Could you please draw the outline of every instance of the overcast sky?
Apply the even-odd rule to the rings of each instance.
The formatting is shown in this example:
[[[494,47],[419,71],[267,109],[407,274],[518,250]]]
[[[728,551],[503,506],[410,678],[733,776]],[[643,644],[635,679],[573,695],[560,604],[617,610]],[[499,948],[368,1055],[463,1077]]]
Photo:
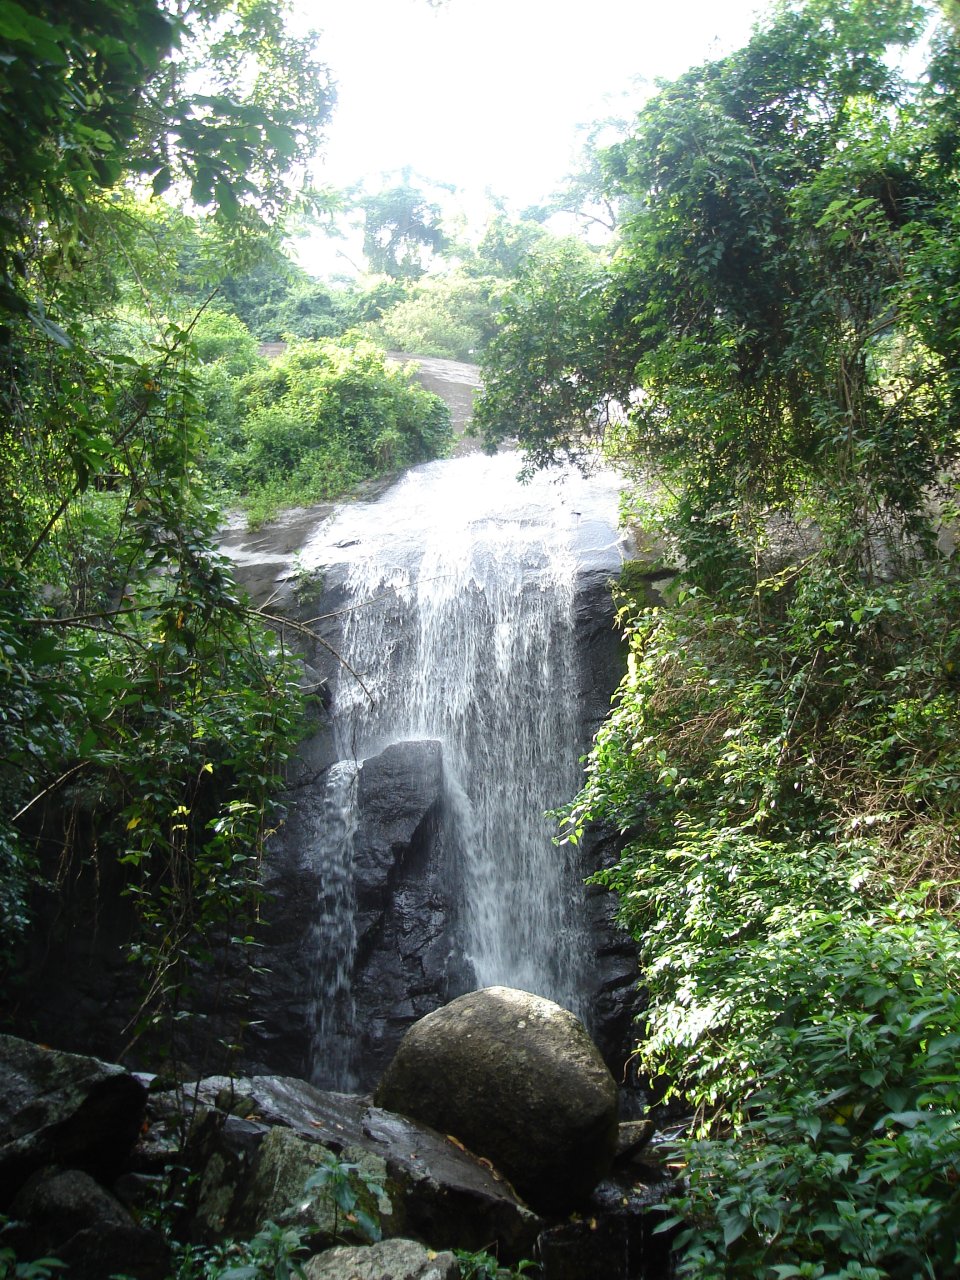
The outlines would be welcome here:
[[[517,210],[550,194],[571,168],[577,145],[577,127],[625,110],[625,93],[635,107],[657,77],[674,77],[688,66],[743,44],[765,4],[758,0],[450,0],[433,7],[425,0],[295,0],[300,20],[322,32],[320,49],[338,84],[338,102],[324,146],[320,178],[338,187],[409,166],[420,176],[459,187],[468,206],[489,189]]]

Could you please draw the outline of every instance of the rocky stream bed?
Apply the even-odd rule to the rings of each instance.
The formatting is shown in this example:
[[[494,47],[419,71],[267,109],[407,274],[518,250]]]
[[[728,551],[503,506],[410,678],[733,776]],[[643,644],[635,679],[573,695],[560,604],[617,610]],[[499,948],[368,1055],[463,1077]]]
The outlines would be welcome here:
[[[73,1280],[168,1280],[187,1251],[217,1248],[276,1228],[296,1230],[311,1280],[456,1280],[462,1274],[453,1250],[488,1251],[507,1267],[527,1258],[538,1262],[543,1280],[662,1280],[670,1274],[668,1239],[657,1231],[657,1207],[669,1185],[668,1154],[647,1122],[617,1123],[617,1086],[579,1021],[547,1000],[495,987],[462,997],[412,1027],[374,1097],[322,1091],[292,1076],[209,1077],[171,1089],[161,1079],[5,1036],[0,1038],[0,1210],[14,1221],[4,1238],[22,1260],[56,1257]],[[345,1212],[332,1195],[309,1188],[319,1169],[342,1174],[356,1191],[354,1212]],[[372,1248],[360,1227],[373,1222],[385,1243]]]

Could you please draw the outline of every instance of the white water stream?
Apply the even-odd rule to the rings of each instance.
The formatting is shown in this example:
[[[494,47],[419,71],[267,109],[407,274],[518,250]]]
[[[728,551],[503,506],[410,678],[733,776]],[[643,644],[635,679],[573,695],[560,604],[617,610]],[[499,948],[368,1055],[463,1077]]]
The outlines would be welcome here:
[[[448,841],[456,851],[465,955],[478,985],[505,984],[539,993],[579,1011],[587,950],[582,932],[582,886],[567,851],[552,842],[555,826],[544,814],[569,800],[578,790],[583,739],[573,598],[581,569],[619,571],[622,543],[616,530],[618,477],[538,476],[526,486],[516,482],[517,456],[475,454],[416,468],[375,502],[350,504],[319,530],[299,555],[305,570],[345,564],[351,603],[341,643],[342,657],[361,677],[374,702],[348,671],[340,672],[332,709],[341,759],[361,762],[400,740],[437,739],[442,746]],[[319,975],[317,1034],[321,1034],[331,1006],[348,1007],[353,938],[349,925],[329,919],[318,923],[327,957]],[[327,801],[328,835],[323,840],[324,878],[349,911],[350,816],[343,802],[350,770],[336,769]]]

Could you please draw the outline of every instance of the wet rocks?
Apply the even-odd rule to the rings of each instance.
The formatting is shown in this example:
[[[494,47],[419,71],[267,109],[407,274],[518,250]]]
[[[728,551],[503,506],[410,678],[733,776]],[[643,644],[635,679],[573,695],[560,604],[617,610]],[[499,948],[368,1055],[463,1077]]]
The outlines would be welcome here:
[[[325,1250],[307,1269],[313,1280],[458,1280],[452,1250],[489,1250],[506,1266],[530,1257],[542,1260],[544,1280],[662,1280],[663,1237],[651,1234],[661,1218],[648,1210],[669,1184],[667,1171],[648,1159],[637,1125],[622,1128],[624,1166],[596,1187],[572,1218],[538,1216],[525,1205],[498,1171],[449,1136],[353,1095],[323,1092],[294,1077],[210,1078],[167,1092],[150,1091],[140,1138],[131,1143],[132,1117],[140,1124],[144,1085],[117,1067],[0,1037],[4,1155],[15,1158],[3,1166],[6,1181],[0,1211],[18,1220],[3,1236],[20,1260],[50,1255],[66,1262],[76,1280],[106,1280],[118,1274],[137,1280],[165,1280],[175,1271],[169,1242],[145,1224],[170,1190],[171,1167],[181,1175],[171,1197],[183,1206],[173,1227],[178,1240],[199,1245],[248,1240],[270,1221],[299,1232],[312,1250]],[[322,1165],[348,1177],[361,1213],[381,1226],[385,1244],[341,1249],[362,1239],[358,1222],[335,1206],[324,1179],[311,1178]],[[85,1110],[90,1098],[127,1077],[137,1088],[138,1108],[132,1113],[122,1092],[113,1094],[116,1107]],[[95,1118],[94,1133],[77,1125],[76,1114]]]
[[[454,1255],[449,1252],[436,1253],[411,1240],[395,1239],[381,1242],[369,1247],[338,1247],[310,1260],[304,1268],[307,1280],[460,1280],[460,1269]]]
[[[668,1178],[661,1171],[650,1169],[643,1180],[616,1174],[598,1184],[580,1213],[549,1225],[538,1240],[538,1255],[546,1280],[667,1280],[675,1274],[671,1253],[673,1233],[662,1231],[665,1215],[660,1210],[670,1187]]]
[[[617,1090],[613,1078],[579,1020],[549,1000],[509,988],[493,987],[464,995],[423,1018],[408,1031],[375,1094],[376,1103],[454,1135],[472,1151],[491,1160],[529,1204],[539,1212],[556,1213],[579,1207],[611,1166],[617,1140]]]
[[[356,827],[351,838],[351,882],[343,883],[343,870],[325,863],[321,833],[329,819],[324,782],[292,795],[285,831],[268,867],[262,971],[250,990],[259,1017],[247,1036],[246,1057],[256,1072],[308,1075],[327,1085],[369,1085],[380,1076],[406,1027],[449,997],[455,923],[454,894],[443,853],[443,761],[439,742],[405,740],[364,761],[356,780]],[[342,957],[334,956],[328,939],[323,963],[330,972],[318,970],[316,923],[319,916],[344,918],[352,936],[342,939]],[[318,991],[336,988],[336,964],[350,966],[349,998],[341,1011],[329,993],[322,1032],[312,1023]]]
[[[322,1091],[294,1078],[264,1076],[232,1082],[231,1106],[249,1114],[246,1118],[221,1111],[228,1082],[220,1076],[203,1081],[191,1091],[202,1111],[188,1157],[199,1174],[197,1200],[193,1207],[194,1239],[202,1243],[254,1233],[278,1207],[271,1188],[282,1187],[281,1199],[302,1200],[299,1188],[327,1151],[366,1170],[385,1190],[390,1203],[366,1206],[376,1210],[385,1236],[415,1236],[437,1249],[460,1247],[478,1251],[495,1241],[500,1257],[514,1260],[531,1255],[543,1223],[520,1202],[502,1178],[447,1137],[426,1126],[372,1105],[362,1097]],[[314,1215],[309,1221],[327,1231],[330,1224]]]
[[[636,1157],[642,1153],[649,1144],[655,1131],[654,1122],[648,1118],[623,1122],[619,1126],[618,1138],[615,1159],[617,1165],[628,1164]]]
[[[78,1170],[43,1169],[28,1180],[10,1207],[16,1225],[7,1238],[22,1257],[54,1257],[68,1269],[72,1280],[99,1280],[119,1273],[131,1280],[165,1280],[172,1272],[169,1246],[157,1233],[139,1226],[126,1208],[88,1174]]]
[[[16,1220],[3,1239],[23,1257],[55,1256],[68,1265],[76,1280],[96,1280],[120,1272],[137,1280],[163,1280],[169,1273],[169,1249],[158,1235],[141,1227],[106,1186],[125,1171],[144,1119],[147,1090],[140,1081],[120,1067],[88,1057],[60,1052],[3,1034],[0,1043],[0,1212]]]
[[[32,1173],[49,1164],[82,1170],[105,1181],[117,1175],[136,1140],[144,1114],[147,1092],[142,1083],[119,1066],[106,1064],[94,1058],[55,1051],[8,1035],[0,1035],[0,1171],[0,1209]]]

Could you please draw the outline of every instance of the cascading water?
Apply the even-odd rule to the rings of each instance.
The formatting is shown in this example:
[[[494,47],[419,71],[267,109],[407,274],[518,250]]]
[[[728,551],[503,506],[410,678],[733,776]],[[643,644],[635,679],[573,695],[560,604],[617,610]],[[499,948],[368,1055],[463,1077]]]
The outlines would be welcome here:
[[[340,671],[332,708],[340,758],[361,763],[399,740],[437,740],[441,744],[445,784],[445,842],[459,883],[459,937],[477,986],[501,984],[529,989],[579,1012],[588,949],[583,934],[582,885],[567,850],[553,843],[554,824],[544,814],[569,800],[578,788],[582,737],[574,611],[577,572],[585,564],[615,572],[621,561],[616,526],[617,482],[614,476],[539,478],[524,486],[516,481],[517,457],[509,454],[491,458],[475,455],[416,468],[375,503],[356,503],[341,510],[300,553],[304,567],[345,566],[348,603],[340,647],[347,668]],[[335,1004],[341,1025],[350,1004],[344,988],[356,939],[349,928],[321,919],[316,929],[324,958],[315,1024],[320,1042],[332,1023],[323,1003]],[[335,886],[350,880],[350,820],[342,814],[343,766],[331,772],[319,858]],[[314,1075],[347,1086],[351,1077],[318,1042]]]
[[[314,962],[310,998],[310,1019],[313,1043],[324,1045],[324,1070],[332,1078],[345,1086],[351,1082],[351,1044],[355,1010],[351,982],[351,967],[356,946],[355,899],[353,880],[353,841],[356,827],[358,766],[354,760],[340,761],[330,768],[319,808],[313,811],[311,847],[318,885],[315,917],[309,933]]]

